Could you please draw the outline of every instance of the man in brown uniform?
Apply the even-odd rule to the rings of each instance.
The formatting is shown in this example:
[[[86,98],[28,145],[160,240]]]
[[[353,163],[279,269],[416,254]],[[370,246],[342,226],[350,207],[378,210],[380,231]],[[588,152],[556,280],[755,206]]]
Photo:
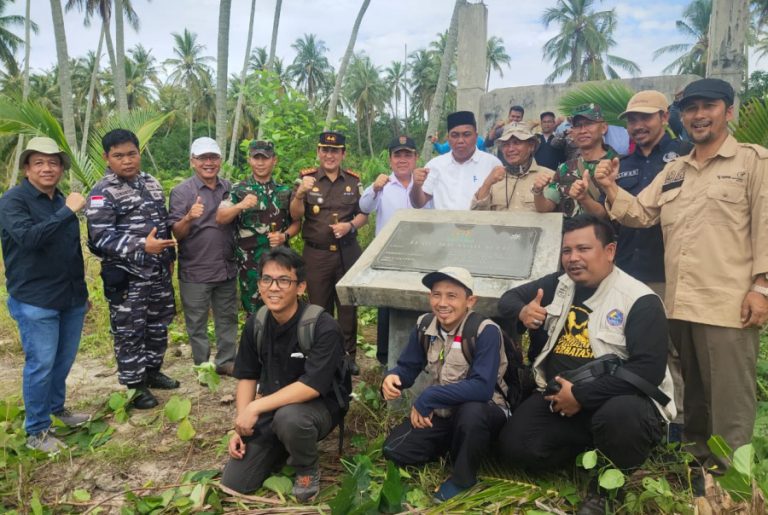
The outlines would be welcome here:
[[[756,414],[756,364],[759,342],[759,329],[768,318],[768,150],[756,145],[740,144],[728,133],[728,121],[732,119],[734,92],[727,82],[717,79],[700,79],[688,85],[680,102],[683,123],[694,145],[693,152],[666,165],[650,184],[635,197],[617,186],[618,160],[604,160],[596,167],[595,178],[605,190],[607,207],[611,217],[628,226],[643,227],[661,223],[665,244],[666,304],[671,338],[680,355],[684,382],[685,440],[693,443],[691,450],[700,465],[709,466],[716,463],[724,470],[707,448],[707,440],[714,434],[721,435],[733,449],[750,442]],[[700,480],[695,482],[699,494],[703,486]]]
[[[304,217],[302,232],[304,243],[303,257],[309,265],[307,271],[307,283],[310,303],[321,306],[331,314],[336,306],[336,315],[344,337],[345,350],[353,359],[356,353],[357,315],[355,306],[341,306],[334,286],[361,255],[361,249],[356,238],[357,230],[367,222],[367,216],[359,210],[359,204],[362,188],[358,175],[341,168],[345,152],[345,136],[337,132],[324,132],[320,134],[317,152],[319,167],[301,171],[301,180],[291,199],[290,212],[292,219],[297,220]],[[353,374],[359,374],[359,369],[353,360],[352,367]]]
[[[540,141],[529,125],[520,121],[505,125],[503,134],[495,141],[507,165],[495,167],[487,177],[472,199],[471,210],[514,211],[519,210],[536,212],[532,188],[539,176],[546,176],[551,179],[554,175],[555,171],[538,164],[534,157]]]

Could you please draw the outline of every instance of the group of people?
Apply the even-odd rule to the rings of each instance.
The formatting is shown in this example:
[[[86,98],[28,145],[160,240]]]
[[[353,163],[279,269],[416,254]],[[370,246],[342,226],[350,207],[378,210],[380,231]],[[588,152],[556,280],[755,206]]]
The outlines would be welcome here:
[[[760,328],[768,318],[768,150],[737,142],[727,131],[733,113],[734,89],[717,78],[690,82],[677,100],[689,144],[670,135],[667,98],[655,90],[634,94],[623,113],[632,151],[614,149],[608,142],[609,127],[598,104],[579,105],[568,117],[568,149],[556,143],[554,113],[541,113],[539,135],[518,106],[485,136],[498,148],[499,158],[478,148],[477,122],[470,111],[447,115],[449,151],[418,167],[415,141],[408,136],[395,137],[388,146],[391,173],[378,176],[364,191],[358,176],[342,167],[346,147],[343,133],[323,132],[318,140],[318,167],[302,171],[294,187],[275,183],[272,174],[278,157],[271,141],[253,141],[249,147],[250,177],[234,186],[219,176],[221,153],[214,139],[198,138],[189,150],[193,176],[172,189],[168,211],[160,184],[140,169],[140,144],[133,133],[118,129],[103,136],[107,173],[86,197],[76,192],[64,197],[56,187],[70,160],[50,139],[33,137],[22,157],[26,180],[0,198],[0,222],[11,313],[18,323],[25,354],[24,391],[28,445],[49,452],[64,445],[49,433],[51,414],[73,426],[88,419],[65,408],[65,380],[75,356],[87,303],[76,213],[86,210],[89,249],[100,258],[121,384],[136,390],[133,406],[148,409],[158,404],[150,389],[179,387],[179,382],[161,373],[168,325],[175,312],[171,279],[178,246],[179,288],[195,364],[208,361],[211,353],[206,331],[209,308],[214,313],[217,371],[237,378],[237,417],[221,484],[241,492],[256,490],[274,469],[287,462],[295,468],[294,495],[305,502],[319,492],[318,443],[344,418],[344,371],[359,372],[355,359],[357,320],[354,306],[341,306],[334,286],[361,254],[356,232],[375,213],[377,235],[396,210],[413,208],[553,212],[565,216],[560,270],[508,291],[500,298],[498,310],[509,336],[493,321],[474,313],[475,281],[467,270],[450,266],[423,277],[432,312],[420,317],[397,364],[385,373],[381,391],[386,400],[397,399],[425,370],[428,386],[415,397],[409,416],[386,439],[383,455],[401,465],[415,465],[449,454],[453,470],[435,496],[445,501],[475,484],[481,457],[494,446],[508,464],[532,470],[566,466],[582,450],[594,446],[625,470],[640,466],[664,435],[690,443],[695,460],[694,488],[703,489],[703,470],[724,465],[707,447],[708,437],[718,433],[734,448],[750,442],[756,409],[756,364]],[[510,364],[507,340],[530,332],[529,358],[537,390],[517,403],[504,377]],[[379,308],[377,358],[388,363],[388,309]],[[250,315],[237,345],[237,289],[243,307]],[[605,506],[598,492],[582,506],[582,513],[602,513]],[[303,258],[287,246],[301,230],[304,243]]]

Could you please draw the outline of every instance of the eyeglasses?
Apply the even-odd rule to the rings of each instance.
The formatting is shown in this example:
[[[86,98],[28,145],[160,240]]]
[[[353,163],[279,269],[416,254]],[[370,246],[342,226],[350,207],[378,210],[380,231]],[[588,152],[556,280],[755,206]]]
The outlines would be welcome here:
[[[194,159],[203,162],[217,162],[221,160],[221,156],[209,154],[205,154],[207,155],[195,156]]]
[[[275,277],[277,278],[267,275],[262,275],[259,279],[259,286],[260,286],[266,289],[271,287],[273,283],[277,283],[278,289],[286,289],[290,287],[292,283],[299,283],[299,281],[285,276]]]

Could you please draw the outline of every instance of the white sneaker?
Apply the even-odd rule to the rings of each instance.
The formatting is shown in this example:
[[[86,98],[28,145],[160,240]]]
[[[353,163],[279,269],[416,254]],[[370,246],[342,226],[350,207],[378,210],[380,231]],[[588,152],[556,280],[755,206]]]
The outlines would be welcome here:
[[[65,424],[66,426],[73,427],[81,426],[90,420],[90,415],[85,414],[81,413],[75,413],[66,408],[61,411],[53,414],[55,416]]]
[[[27,439],[26,445],[28,448],[36,450],[52,455],[58,454],[63,449],[67,448],[66,444],[60,440],[49,434],[49,430],[46,430],[34,435],[30,435]]]

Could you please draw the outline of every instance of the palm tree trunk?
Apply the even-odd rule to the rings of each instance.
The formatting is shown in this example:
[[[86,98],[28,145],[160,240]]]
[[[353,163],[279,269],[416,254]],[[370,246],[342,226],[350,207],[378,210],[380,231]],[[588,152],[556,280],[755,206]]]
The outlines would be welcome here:
[[[115,0],[114,8],[115,18],[115,54],[116,60],[113,72],[115,94],[119,113],[121,117],[127,116],[129,108],[128,107],[127,92],[125,70],[124,35],[123,11],[124,7],[123,0]]]
[[[353,51],[358,31],[363,17],[370,3],[370,0],[363,0],[352,30],[348,44],[337,75],[335,84],[329,105],[324,126],[324,130],[328,130],[332,121],[336,114],[336,108],[338,103],[339,95],[345,72]]]
[[[456,0],[447,37],[436,90],[430,106],[427,131],[426,135],[435,134],[442,114],[443,104],[448,82],[448,78],[449,72],[454,60],[457,46],[458,34],[458,13],[460,8],[465,2],[465,0]],[[428,138],[425,139],[421,155],[423,162],[428,161],[431,155],[432,145]]]
[[[31,21],[30,16],[31,4],[31,0],[26,0],[25,23],[25,51],[23,79],[22,101],[26,101],[29,95],[30,86],[29,75],[29,71],[31,40],[30,31],[31,33]],[[15,158],[10,180],[7,188],[14,187],[18,179],[18,175],[20,167],[20,159],[24,144],[24,136],[19,134],[17,145]]]
[[[358,154],[362,154],[362,144],[361,139],[362,141],[360,126],[360,121],[358,118],[355,123],[357,135]]]
[[[275,57],[279,23],[281,11],[282,0],[276,0],[275,13],[274,13],[272,34],[271,39],[269,56],[267,64],[267,70],[271,71],[274,61]]]
[[[109,19],[103,21],[103,28],[105,36],[105,40],[107,48],[107,52],[109,57],[110,63],[110,67],[114,76],[114,74],[117,67],[115,52],[111,36],[110,21]]]
[[[96,56],[90,82],[85,115],[81,145],[81,149],[85,150],[87,147],[90,125],[90,120],[92,112],[95,89],[102,49],[105,33],[103,24],[97,47]]]
[[[221,0],[219,14],[217,56],[216,97],[216,139],[221,149],[226,149],[227,115],[227,90],[228,68],[229,35],[231,11],[231,0]],[[222,156],[223,159],[227,156]]]
[[[367,141],[368,139],[369,153],[372,157],[374,153],[372,143],[372,122],[371,117],[372,119],[372,113],[367,110],[366,115]]]
[[[251,50],[256,0],[252,0],[251,5],[250,18],[245,53],[244,61],[240,76],[240,83],[234,117],[232,135],[228,157],[228,162],[231,166],[234,162],[238,140],[240,119],[243,106],[245,84]],[[278,6],[281,2],[278,0]],[[273,34],[273,40],[276,39]]]
[[[488,67],[486,83],[486,87],[485,91],[488,92],[489,90],[489,86],[491,70],[490,66]]]
[[[408,135],[408,104],[407,100],[408,92],[408,83],[407,74],[408,70],[407,53],[407,43],[404,47],[404,59],[403,63],[404,67],[403,76],[403,84],[404,116],[404,133]]]
[[[188,108],[188,113],[189,135],[189,141],[188,148],[191,148],[192,143],[193,139],[193,103],[192,98],[191,89],[189,89],[188,100],[189,107]]]
[[[70,66],[67,48],[66,36],[62,10],[60,0],[50,0],[56,45],[59,76],[59,84],[61,100],[62,122],[66,141],[73,153],[77,154],[76,128],[75,130]]]

